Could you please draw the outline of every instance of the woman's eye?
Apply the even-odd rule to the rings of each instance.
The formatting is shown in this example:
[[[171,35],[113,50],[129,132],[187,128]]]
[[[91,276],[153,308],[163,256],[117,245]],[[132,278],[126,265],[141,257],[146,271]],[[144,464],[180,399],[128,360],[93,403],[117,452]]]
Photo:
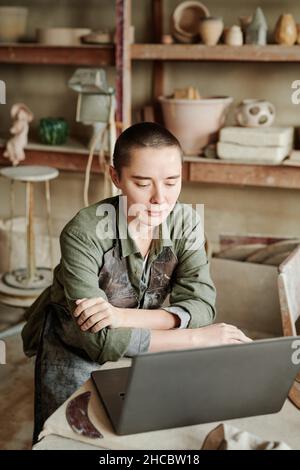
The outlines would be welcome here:
[[[175,183],[166,183],[166,186],[174,186],[177,184]]]
[[[143,185],[144,184],[137,184],[138,187],[148,187],[151,185],[147,184]]]

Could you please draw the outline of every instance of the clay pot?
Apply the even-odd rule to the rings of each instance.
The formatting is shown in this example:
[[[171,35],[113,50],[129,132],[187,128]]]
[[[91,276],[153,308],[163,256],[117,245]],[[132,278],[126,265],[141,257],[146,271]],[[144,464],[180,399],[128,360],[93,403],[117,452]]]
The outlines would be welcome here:
[[[291,14],[282,14],[279,18],[276,24],[275,28],[275,32],[274,34],[276,43],[291,46],[296,42],[297,36],[297,29],[295,21]]]
[[[160,96],[159,100],[162,106],[164,121],[166,126],[179,140],[186,155],[198,155],[208,144],[217,142],[218,132],[225,122],[225,118],[233,98],[229,97],[211,97],[200,99],[191,100],[185,99],[176,99]]]
[[[0,6],[0,42],[16,42],[24,36],[26,29],[28,12],[28,8],[20,7],[12,7]]]
[[[226,31],[225,38],[225,44],[232,46],[239,46],[243,45],[243,35],[242,31],[240,27],[236,25],[234,25]]]
[[[273,124],[275,117],[275,108],[273,104],[265,100],[249,99],[245,99],[237,106],[235,110],[235,114],[238,124],[245,127],[269,127]]]
[[[246,33],[247,28],[251,22],[253,17],[251,16],[253,15],[248,15],[246,16],[240,16],[239,18],[240,26],[245,37]]]
[[[209,46],[213,46],[217,44],[220,38],[223,31],[224,26],[222,18],[218,17],[208,17],[201,20],[199,27],[199,32],[202,39],[203,43]]]
[[[177,6],[174,11],[172,17],[172,34],[176,40],[182,43],[193,43],[199,41],[199,25],[202,18],[209,16],[209,11],[205,5],[200,2],[196,1],[184,1]]]
[[[164,44],[173,44],[174,42],[173,37],[169,34],[163,34],[161,38],[161,43]]]
[[[297,31],[297,41],[296,39],[297,44],[300,44],[300,24],[298,24],[296,25]]]

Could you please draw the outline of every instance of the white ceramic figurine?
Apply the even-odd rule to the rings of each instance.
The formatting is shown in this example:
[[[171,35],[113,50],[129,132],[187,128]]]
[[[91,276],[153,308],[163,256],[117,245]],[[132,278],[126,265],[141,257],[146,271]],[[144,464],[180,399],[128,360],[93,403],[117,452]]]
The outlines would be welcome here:
[[[4,157],[8,158],[14,166],[18,165],[21,161],[25,159],[25,154],[24,149],[27,144],[27,139],[29,128],[29,124],[33,119],[33,114],[25,104],[21,103],[17,103],[12,106],[11,113],[11,117],[14,121],[12,127],[10,128],[10,132],[13,136],[8,140],[6,145],[6,149],[4,153]]]

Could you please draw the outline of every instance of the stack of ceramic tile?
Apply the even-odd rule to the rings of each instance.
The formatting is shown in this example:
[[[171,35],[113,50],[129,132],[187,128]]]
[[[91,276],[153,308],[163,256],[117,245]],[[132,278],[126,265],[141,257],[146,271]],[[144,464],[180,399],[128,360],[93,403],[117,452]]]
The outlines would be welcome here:
[[[293,145],[293,127],[279,127],[259,128],[237,127],[224,127],[220,132],[219,141],[217,145],[217,154],[220,159],[243,163],[268,164],[278,164],[284,160],[291,152]]]

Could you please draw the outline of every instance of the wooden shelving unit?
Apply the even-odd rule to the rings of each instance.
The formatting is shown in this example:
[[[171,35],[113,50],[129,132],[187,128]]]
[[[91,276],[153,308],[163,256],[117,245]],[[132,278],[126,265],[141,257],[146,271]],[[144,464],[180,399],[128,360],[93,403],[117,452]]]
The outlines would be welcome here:
[[[48,46],[34,43],[32,44],[0,44],[0,63],[13,64],[25,64],[48,65],[64,65],[87,66],[103,66],[114,65],[115,61],[114,54],[115,56],[114,46],[98,46],[92,45],[70,46]]]
[[[88,45],[74,46],[49,46],[38,44],[23,44],[0,44],[0,63],[5,64],[55,65],[78,66],[94,66],[101,67],[115,65],[115,48],[113,45],[101,46]],[[69,145],[58,147],[51,147],[38,144],[29,144],[26,149],[26,160],[21,164],[28,165],[43,165],[52,166],[60,170],[84,172],[86,166],[88,154],[88,150],[79,145]],[[0,166],[9,166],[9,161],[3,157],[4,143],[0,141]],[[92,171],[98,173],[103,171],[99,164],[98,160],[95,155],[93,162]]]
[[[164,95],[164,61],[219,62],[295,63],[300,62],[300,45],[290,47],[272,44],[264,46],[246,45],[235,47],[224,45],[219,45],[211,47],[200,44],[176,44],[166,45],[159,43],[163,32],[163,0],[152,0],[153,34],[153,43],[147,44],[131,44],[125,41],[122,48],[127,49],[126,66],[123,72],[131,94],[131,62],[136,60],[141,61],[153,61],[152,97],[154,102],[159,95]],[[226,162],[219,160],[209,160],[197,157],[185,158],[186,172],[185,176],[186,181],[210,184],[286,188],[300,189],[300,166],[283,164],[275,166],[267,165],[249,165]],[[131,0],[123,0],[127,8],[123,11],[125,23],[131,25]],[[128,103],[123,102],[125,120],[125,128],[130,124]]]
[[[221,45],[210,47],[199,44],[186,45],[182,44],[163,45],[159,43],[162,34],[163,0],[152,0],[154,43],[148,44],[131,44],[129,33],[131,22],[131,0],[116,0],[116,44],[105,46],[84,45],[68,47],[58,46],[47,46],[39,44],[0,44],[0,64],[64,65],[83,66],[116,66],[117,119],[125,129],[131,124],[132,60],[153,61],[153,99],[155,100],[164,91],[164,61],[199,61],[287,63],[300,62],[300,46],[287,47],[276,45],[257,46],[247,45],[236,47]],[[214,184],[290,188],[300,189],[300,167],[284,165],[277,166],[259,165],[248,165],[196,158],[186,158],[184,165],[184,181]],[[40,145],[35,146],[28,145],[27,158],[24,164],[43,164],[53,166],[65,171],[84,171],[89,150],[82,148],[77,150],[70,146],[55,148]],[[3,158],[3,146],[0,141],[0,165],[7,165],[8,161]],[[98,173],[102,171],[95,155],[92,171]]]

